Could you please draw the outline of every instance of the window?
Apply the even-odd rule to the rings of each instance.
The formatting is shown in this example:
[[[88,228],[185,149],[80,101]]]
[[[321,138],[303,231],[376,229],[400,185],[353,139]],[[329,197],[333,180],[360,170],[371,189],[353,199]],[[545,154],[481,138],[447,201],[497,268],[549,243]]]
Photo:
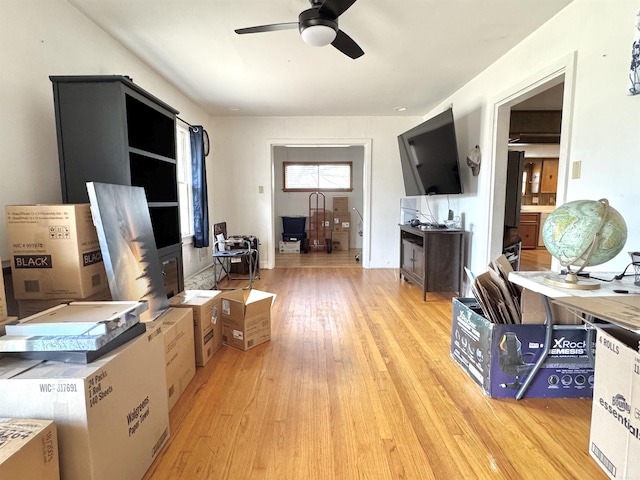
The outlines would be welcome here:
[[[188,130],[180,126],[177,126],[176,136],[177,150],[177,170],[178,198],[180,214],[181,232],[182,237],[193,236],[193,225],[192,186],[191,161],[190,138],[190,134]]]
[[[353,190],[352,177],[352,162],[330,162],[322,163],[300,162],[283,162],[283,191],[294,192],[316,191],[345,192]]]

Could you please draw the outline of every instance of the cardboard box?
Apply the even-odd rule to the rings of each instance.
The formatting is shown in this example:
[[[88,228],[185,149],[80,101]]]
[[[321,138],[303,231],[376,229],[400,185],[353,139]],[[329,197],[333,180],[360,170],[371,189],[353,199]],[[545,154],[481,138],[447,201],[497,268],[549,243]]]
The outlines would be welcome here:
[[[333,211],[334,213],[339,212],[349,212],[348,201],[348,197],[346,196],[334,196],[333,199]]]
[[[0,321],[0,336],[2,336],[6,334],[5,330],[5,326],[9,324],[13,324],[18,322],[18,317],[7,317]]]
[[[18,308],[18,314],[20,319],[36,314],[53,307],[63,304],[78,301],[112,301],[110,290],[108,288],[96,294],[86,298],[64,299],[43,299],[21,300],[17,300]]]
[[[212,358],[214,354],[222,345],[222,322],[220,316],[221,291],[211,290],[186,290],[168,300],[171,306],[178,308],[189,308],[193,310],[195,353],[197,366],[204,366]]]
[[[333,231],[350,231],[350,212],[344,212],[342,213],[334,213],[333,218]]]
[[[334,231],[332,234],[332,249],[339,251],[348,251],[350,247],[349,242],[349,238],[350,232],[346,231],[342,231],[338,232]]]
[[[0,478],[4,479],[29,480],[60,480],[58,454],[58,445],[55,424],[49,420],[0,418]]]
[[[72,364],[49,361],[21,360],[6,357],[0,360],[0,411],[2,416],[53,420],[57,427],[61,478],[68,480],[104,480],[141,478],[159,453],[169,436],[169,425],[164,358],[164,345],[161,327],[157,326],[105,356],[89,364]]]
[[[289,241],[285,242],[280,240],[279,245],[279,253],[300,253],[300,241]]]
[[[245,351],[271,339],[271,307],[277,295],[253,289],[251,290],[235,290],[223,293],[222,306],[223,342],[228,345]]]
[[[5,206],[7,233],[10,248],[14,294],[16,299],[42,299],[63,298],[84,299],[108,288],[107,278],[96,230],[93,223],[89,204],[66,205],[25,205]]]
[[[165,357],[167,388],[167,394],[169,409],[171,411],[186,388],[195,375],[196,370],[195,357],[193,310],[189,308],[170,308],[153,322],[161,324],[165,348]]]
[[[590,454],[610,478],[633,479],[638,477],[640,470],[640,355],[638,351],[640,335],[627,330],[617,329],[597,329],[595,372],[595,384],[593,398],[589,447]]]
[[[526,289],[522,289],[520,300],[521,318],[522,324],[543,324],[546,319],[546,315],[541,294],[525,288]],[[552,303],[550,305],[554,321],[554,324],[582,324],[582,319],[574,315],[566,308],[556,304]]]
[[[450,355],[482,389],[486,395],[496,398],[515,397],[519,389],[543,351],[546,329],[545,325],[510,325],[492,323],[483,317],[475,299],[463,298],[454,298]],[[524,398],[556,397],[589,398],[593,396],[593,368],[589,359],[587,330],[575,327],[570,330],[554,330],[549,355],[524,394]]]

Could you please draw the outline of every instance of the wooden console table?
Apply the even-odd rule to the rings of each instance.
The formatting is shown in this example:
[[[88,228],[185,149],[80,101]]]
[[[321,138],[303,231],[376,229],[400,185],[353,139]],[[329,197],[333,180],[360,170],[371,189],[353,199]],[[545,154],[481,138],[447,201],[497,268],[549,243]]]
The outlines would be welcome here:
[[[449,229],[431,228],[424,230],[406,225],[400,225],[400,279],[404,278],[422,288],[423,300],[426,300],[426,292],[456,292],[460,294],[462,290],[464,243],[464,231],[457,229]]]

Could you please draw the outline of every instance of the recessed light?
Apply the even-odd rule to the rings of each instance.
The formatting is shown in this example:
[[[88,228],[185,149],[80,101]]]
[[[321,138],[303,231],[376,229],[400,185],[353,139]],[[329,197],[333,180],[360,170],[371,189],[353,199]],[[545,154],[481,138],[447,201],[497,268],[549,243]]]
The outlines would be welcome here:
[[[238,107],[229,107],[228,109],[231,111],[239,111],[242,110]]]
[[[407,108],[405,107],[394,107],[394,110],[398,112],[403,112],[407,110]]]

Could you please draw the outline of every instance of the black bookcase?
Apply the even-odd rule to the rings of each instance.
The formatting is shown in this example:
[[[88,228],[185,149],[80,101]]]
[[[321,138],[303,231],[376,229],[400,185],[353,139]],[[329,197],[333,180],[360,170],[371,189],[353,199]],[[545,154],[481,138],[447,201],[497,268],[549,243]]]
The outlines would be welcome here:
[[[178,293],[184,289],[177,181],[176,140],[176,116],[179,112],[138,86],[127,76],[52,76],[59,157],[62,196],[64,203],[85,203],[89,201],[85,182],[97,182],[144,187],[168,296]]]

